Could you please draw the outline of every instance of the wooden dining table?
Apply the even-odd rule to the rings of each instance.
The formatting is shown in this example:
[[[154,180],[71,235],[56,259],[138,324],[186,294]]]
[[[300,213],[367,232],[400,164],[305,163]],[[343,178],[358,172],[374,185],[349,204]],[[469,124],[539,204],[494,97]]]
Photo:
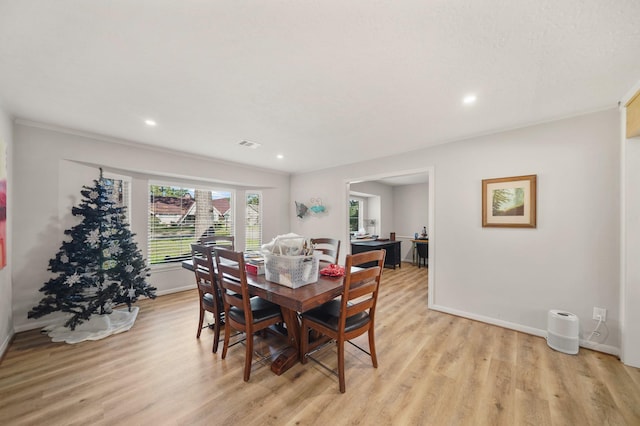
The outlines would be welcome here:
[[[331,277],[318,274],[318,281],[296,288],[292,288],[266,280],[265,275],[258,275],[247,273],[247,280],[249,287],[249,293],[254,296],[258,296],[280,306],[287,331],[288,345],[276,358],[272,363],[271,370],[278,375],[282,374],[302,359],[301,348],[301,326],[298,314],[307,311],[333,299],[341,294],[343,286],[344,277]],[[190,259],[181,263],[182,267],[193,271],[193,265]],[[325,342],[327,339],[319,339],[310,344],[311,349]],[[320,261],[320,270],[330,264]]]
[[[318,274],[318,281],[296,288],[292,288],[273,282],[267,281],[264,275],[247,274],[250,294],[255,295],[279,305],[286,325],[289,346],[278,355],[271,365],[271,369],[275,374],[279,375],[288,370],[304,356],[301,352],[301,327],[298,314],[314,308],[340,295],[342,291],[344,277],[331,277]],[[327,341],[326,339],[320,338],[310,343],[311,349]],[[330,263],[320,262],[320,270]]]

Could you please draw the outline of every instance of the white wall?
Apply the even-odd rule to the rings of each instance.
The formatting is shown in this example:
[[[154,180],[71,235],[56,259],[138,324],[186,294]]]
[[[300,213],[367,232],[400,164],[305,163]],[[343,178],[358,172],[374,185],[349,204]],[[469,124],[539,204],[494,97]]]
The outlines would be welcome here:
[[[640,136],[627,140],[623,132],[622,140],[624,168],[622,177],[625,190],[623,232],[625,237],[622,260],[623,264],[622,297],[622,317],[624,325],[621,359],[624,363],[640,368],[640,263],[637,259],[640,259],[640,193],[638,189],[640,185]],[[625,104],[640,88],[640,81],[621,102]],[[624,133],[626,116],[622,115],[621,125]]]
[[[237,192],[236,219],[238,224],[243,224],[243,204],[244,190],[248,187],[260,189],[263,193],[263,235],[265,240],[289,231],[289,178],[287,174],[265,171],[234,164],[161,150],[155,150],[122,141],[26,123],[17,123],[14,128],[15,148],[14,160],[15,180],[14,264],[13,285],[14,326],[16,331],[39,327],[55,316],[44,317],[37,321],[27,319],[27,311],[38,303],[42,296],[39,289],[50,277],[48,262],[57,252],[64,237],[63,232],[80,219],[72,217],[70,208],[81,200],[81,185],[90,185],[98,176],[98,165],[133,177],[132,186],[131,228],[136,235],[138,245],[146,257],[147,247],[148,184],[151,177],[188,184],[195,183],[206,185],[216,181],[222,186],[235,188]],[[154,268],[149,281],[158,289],[159,295],[194,286],[192,274],[178,266],[167,268]],[[238,226],[238,249],[244,246],[243,226]]]
[[[12,301],[12,286],[11,273],[12,251],[12,232],[11,228],[12,220],[13,203],[12,196],[14,181],[12,175],[12,166],[11,162],[13,146],[12,126],[10,118],[0,106],[0,142],[5,145],[6,151],[0,153],[0,170],[6,171],[7,181],[7,225],[6,229],[7,235],[6,247],[7,265],[0,272],[0,358],[5,351],[13,334]]]
[[[398,186],[394,187],[394,209],[395,227],[398,239],[403,238],[402,249],[402,259],[408,261],[412,261],[412,243],[403,241],[410,239],[405,237],[414,238],[415,232],[420,233],[423,227],[427,226],[427,232],[431,229],[428,222],[429,198],[429,190],[428,183],[417,184]]]
[[[640,198],[638,191],[640,184],[640,137],[627,140],[625,149],[626,153],[626,243],[625,263],[626,267],[625,271],[626,276],[624,300],[625,343],[623,347],[622,360],[629,365],[640,367],[640,263],[637,259],[640,259]]]
[[[434,295],[430,303],[433,308],[540,335],[546,335],[546,317],[549,309],[569,310],[579,316],[584,339],[596,324],[591,318],[593,306],[608,308],[608,320],[596,347],[583,341],[584,345],[615,353],[620,347],[619,299],[620,153],[619,111],[614,109],[596,113],[443,145],[392,157],[291,177],[291,197],[305,197],[318,192],[340,212],[346,209],[345,182],[356,177],[433,167],[434,187],[433,201],[435,213],[430,232],[430,251],[438,255],[430,258],[430,269],[435,268],[435,276],[430,283]],[[538,224],[536,229],[481,228],[481,179],[527,174],[538,174]],[[346,214],[326,216],[319,227],[312,221],[295,223],[295,231],[304,235],[333,230],[337,237],[345,238]]]

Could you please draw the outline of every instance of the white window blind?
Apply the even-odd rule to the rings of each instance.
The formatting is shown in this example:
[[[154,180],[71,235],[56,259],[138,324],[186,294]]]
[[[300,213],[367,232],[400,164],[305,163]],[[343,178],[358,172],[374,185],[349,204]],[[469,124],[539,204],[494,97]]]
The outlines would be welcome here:
[[[191,188],[179,186],[151,184],[149,194],[149,250],[148,257],[150,264],[164,264],[183,261],[191,257],[191,244],[199,241],[205,235],[226,235],[235,236],[233,218],[234,194],[232,190]]]
[[[245,236],[245,250],[257,250],[261,248],[262,242],[262,194],[259,192],[246,192],[246,213]]]
[[[131,183],[129,178],[106,174],[103,175],[103,180],[105,184],[109,189],[112,200],[117,207],[124,207],[124,218],[126,223],[130,223],[130,191]]]

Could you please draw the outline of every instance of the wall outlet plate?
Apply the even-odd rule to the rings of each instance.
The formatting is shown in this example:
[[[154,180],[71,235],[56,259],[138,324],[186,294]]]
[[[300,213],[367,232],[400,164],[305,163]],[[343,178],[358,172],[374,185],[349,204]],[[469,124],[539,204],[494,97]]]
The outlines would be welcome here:
[[[604,308],[594,307],[593,310],[593,319],[595,320],[599,320],[601,319],[603,323],[604,322],[606,321],[606,309]]]

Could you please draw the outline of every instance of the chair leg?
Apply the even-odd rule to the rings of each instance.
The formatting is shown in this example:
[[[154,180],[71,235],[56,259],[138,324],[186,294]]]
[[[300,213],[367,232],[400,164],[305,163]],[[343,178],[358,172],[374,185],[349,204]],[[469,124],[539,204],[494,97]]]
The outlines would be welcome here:
[[[252,360],[253,352],[253,334],[246,331],[246,352],[245,359],[244,378],[244,382],[248,382],[250,377]],[[226,335],[225,338],[226,340]]]
[[[214,325],[214,337],[212,351],[214,353],[216,353],[218,348],[219,343],[220,331],[220,315],[216,315],[216,319]]]
[[[345,363],[344,344],[344,340],[339,340],[335,343],[337,344],[338,360],[338,365],[339,385],[341,394],[346,392],[345,375]]]
[[[375,348],[374,335],[374,330],[373,325],[372,323],[368,331],[369,343],[369,347],[373,365],[376,369],[378,366],[377,361],[377,357]]]
[[[301,326],[300,351],[300,360],[302,364],[306,364],[308,360],[306,356],[308,350],[309,342],[309,336],[310,328],[306,326],[304,319]]]
[[[202,327],[204,319],[204,315],[205,311],[200,306],[199,321],[197,332],[197,338],[200,338]]]
[[[228,321],[226,321],[225,324],[225,333],[223,346],[222,359],[225,359],[227,352],[229,344],[230,336],[230,326]]]

